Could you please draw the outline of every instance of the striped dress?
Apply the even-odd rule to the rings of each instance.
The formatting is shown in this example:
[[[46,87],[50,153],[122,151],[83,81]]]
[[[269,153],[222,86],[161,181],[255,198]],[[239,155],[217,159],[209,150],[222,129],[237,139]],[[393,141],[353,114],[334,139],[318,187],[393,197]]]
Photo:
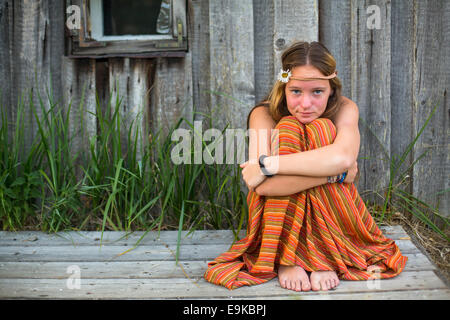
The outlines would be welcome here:
[[[390,278],[399,274],[404,268],[407,260],[393,240],[384,237],[366,207],[353,183],[328,183],[288,196],[260,196],[254,192],[249,192],[247,199],[249,210],[249,217],[246,237],[234,243],[229,250],[210,262],[204,276],[207,281],[230,289],[267,282],[277,276],[278,265],[298,265],[307,271],[334,270],[341,280],[367,280],[377,278]],[[277,125],[279,137],[272,140],[272,153],[281,155],[311,150],[331,144],[336,136],[336,129],[330,119],[320,118],[306,125],[301,123],[293,116],[288,116],[281,119]],[[367,271],[368,265],[376,265],[380,270],[375,274]]]

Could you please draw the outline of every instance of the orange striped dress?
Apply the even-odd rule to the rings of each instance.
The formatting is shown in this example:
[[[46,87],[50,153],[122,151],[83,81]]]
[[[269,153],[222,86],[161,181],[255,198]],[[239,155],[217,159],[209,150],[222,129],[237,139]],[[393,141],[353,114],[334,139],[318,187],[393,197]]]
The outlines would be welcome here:
[[[270,280],[277,276],[278,265],[299,265],[307,271],[334,270],[341,280],[363,280],[374,279],[374,273],[367,272],[367,267],[372,264],[380,268],[375,278],[388,278],[396,276],[403,270],[407,260],[393,240],[384,237],[366,207],[353,183],[328,183],[288,196],[260,196],[254,192],[249,192],[247,199],[249,210],[249,217],[246,237],[234,243],[229,250],[210,262],[204,276],[207,281],[233,289],[247,285],[261,284]],[[278,150],[279,155],[305,151],[322,147],[332,143],[336,135],[336,128],[329,119],[320,118],[306,125],[301,123],[293,116],[288,116],[281,119],[275,129],[279,130],[278,142],[272,139],[272,150]]]

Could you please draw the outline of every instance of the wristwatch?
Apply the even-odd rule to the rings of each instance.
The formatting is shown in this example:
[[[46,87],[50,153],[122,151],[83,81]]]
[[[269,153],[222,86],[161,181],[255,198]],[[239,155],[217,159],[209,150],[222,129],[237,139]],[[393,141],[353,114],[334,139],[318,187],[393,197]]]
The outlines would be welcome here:
[[[264,159],[268,157],[265,155],[261,155],[259,158],[259,165],[262,172],[265,176],[270,178],[270,177],[274,176],[274,174],[270,174],[267,170],[264,165]]]

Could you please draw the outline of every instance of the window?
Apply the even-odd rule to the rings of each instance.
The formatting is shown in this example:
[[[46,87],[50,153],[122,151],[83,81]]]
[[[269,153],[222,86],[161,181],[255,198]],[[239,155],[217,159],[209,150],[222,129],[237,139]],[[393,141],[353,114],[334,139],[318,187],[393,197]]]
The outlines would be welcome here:
[[[69,30],[70,39],[68,43],[68,55],[73,57],[138,56],[148,57],[155,56],[183,56],[187,48],[186,15],[186,0],[73,0],[68,2],[68,6],[78,6],[81,18],[79,28]]]

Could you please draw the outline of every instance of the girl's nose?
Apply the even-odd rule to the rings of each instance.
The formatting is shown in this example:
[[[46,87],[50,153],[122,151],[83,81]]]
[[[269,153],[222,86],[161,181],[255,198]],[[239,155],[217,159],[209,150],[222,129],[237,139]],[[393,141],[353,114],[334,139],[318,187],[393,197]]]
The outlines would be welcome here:
[[[299,105],[300,106],[303,108],[309,108],[311,105],[311,100],[309,96],[307,95],[303,95],[301,98]]]

